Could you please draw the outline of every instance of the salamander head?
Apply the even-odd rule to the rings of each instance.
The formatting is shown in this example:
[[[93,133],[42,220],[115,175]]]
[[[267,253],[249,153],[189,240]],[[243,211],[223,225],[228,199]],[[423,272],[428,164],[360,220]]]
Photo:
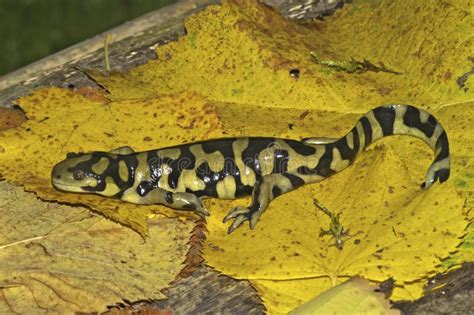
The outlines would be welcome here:
[[[105,177],[105,173],[113,161],[111,158],[113,154],[103,152],[85,153],[68,153],[66,159],[54,166],[51,176],[52,184],[55,188],[64,191],[80,193],[94,193],[104,195],[109,195],[106,188]]]

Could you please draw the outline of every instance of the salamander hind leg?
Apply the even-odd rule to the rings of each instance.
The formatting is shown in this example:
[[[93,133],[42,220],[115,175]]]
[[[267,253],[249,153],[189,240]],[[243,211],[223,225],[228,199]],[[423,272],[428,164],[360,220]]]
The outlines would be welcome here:
[[[272,200],[282,194],[302,186],[305,182],[299,177],[290,173],[282,173],[280,174],[271,174],[264,176],[257,180],[253,190],[251,205],[248,207],[236,207],[231,210],[223,220],[224,223],[232,219],[234,220],[227,230],[229,234],[239,227],[243,222],[248,221],[251,229],[254,229],[260,216],[267,208],[271,200]]]

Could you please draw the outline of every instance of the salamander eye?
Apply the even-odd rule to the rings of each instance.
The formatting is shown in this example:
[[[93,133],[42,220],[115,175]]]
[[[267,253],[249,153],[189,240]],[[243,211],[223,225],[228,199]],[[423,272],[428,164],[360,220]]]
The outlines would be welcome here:
[[[81,170],[78,170],[73,172],[73,178],[76,180],[81,180],[85,178],[85,172]]]
[[[77,154],[73,152],[69,152],[68,154],[67,152],[66,158],[69,159],[74,157],[78,155]]]

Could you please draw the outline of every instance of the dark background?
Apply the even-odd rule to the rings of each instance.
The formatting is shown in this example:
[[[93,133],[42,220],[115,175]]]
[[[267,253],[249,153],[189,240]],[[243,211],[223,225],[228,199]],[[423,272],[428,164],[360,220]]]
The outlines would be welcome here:
[[[0,0],[0,76],[91,37],[134,18],[172,3],[176,0]]]

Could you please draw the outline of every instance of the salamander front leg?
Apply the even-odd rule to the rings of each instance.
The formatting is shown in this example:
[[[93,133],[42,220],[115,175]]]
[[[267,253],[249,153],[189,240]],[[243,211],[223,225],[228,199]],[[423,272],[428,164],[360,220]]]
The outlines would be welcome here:
[[[138,199],[136,199],[136,195],[134,192],[129,198],[126,193],[122,196],[122,200],[134,203],[143,204],[161,204],[165,205],[174,209],[183,210],[193,211],[202,217],[209,216],[209,213],[202,203],[202,200],[195,195],[191,193],[179,192],[174,193],[160,188],[156,188],[149,191],[146,195],[142,196]]]
[[[234,220],[227,230],[229,234],[239,227],[244,221],[249,221],[250,228],[254,229],[260,216],[267,208],[271,200],[282,194],[294,189],[304,184],[302,179],[295,175],[287,173],[281,174],[272,174],[264,176],[257,180],[253,190],[251,206],[247,207],[237,207],[231,210],[223,220],[224,223],[232,219]]]

